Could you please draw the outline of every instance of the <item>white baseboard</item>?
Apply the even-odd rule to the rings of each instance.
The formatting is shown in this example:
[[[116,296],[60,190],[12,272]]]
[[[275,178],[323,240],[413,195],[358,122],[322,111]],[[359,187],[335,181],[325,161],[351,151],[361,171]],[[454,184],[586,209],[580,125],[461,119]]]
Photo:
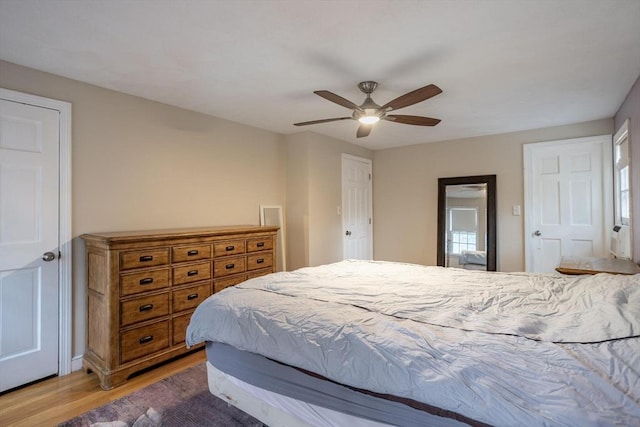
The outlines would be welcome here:
[[[72,358],[71,365],[71,370],[72,372],[80,370],[83,368],[82,361],[83,361],[83,357],[81,354],[80,356],[76,356]]]

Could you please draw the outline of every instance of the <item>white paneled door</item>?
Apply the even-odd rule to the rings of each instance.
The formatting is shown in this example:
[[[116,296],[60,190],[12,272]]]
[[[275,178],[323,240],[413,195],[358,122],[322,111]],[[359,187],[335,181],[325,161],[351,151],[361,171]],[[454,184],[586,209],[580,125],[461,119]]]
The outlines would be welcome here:
[[[372,167],[371,160],[343,154],[342,159],[342,208],[343,240],[343,259],[373,259],[372,228],[372,184],[371,177]]]
[[[59,159],[60,137],[59,111],[2,99],[0,108],[0,392],[47,376],[58,373],[59,313]]]
[[[554,272],[563,256],[594,257],[602,257],[607,255],[607,245],[606,232],[611,219],[610,211],[611,205],[611,156],[611,137],[603,136],[525,145],[526,218],[525,241],[527,256],[527,271],[542,273]]]

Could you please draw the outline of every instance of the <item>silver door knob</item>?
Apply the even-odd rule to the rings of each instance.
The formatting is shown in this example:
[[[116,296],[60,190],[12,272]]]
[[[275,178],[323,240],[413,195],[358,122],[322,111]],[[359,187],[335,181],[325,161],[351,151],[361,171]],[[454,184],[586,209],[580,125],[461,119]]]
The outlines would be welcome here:
[[[533,232],[534,236],[541,236],[541,232],[538,230],[537,229],[534,233]]]
[[[52,252],[45,252],[43,255],[42,259],[47,262],[53,261],[56,257],[54,253]]]

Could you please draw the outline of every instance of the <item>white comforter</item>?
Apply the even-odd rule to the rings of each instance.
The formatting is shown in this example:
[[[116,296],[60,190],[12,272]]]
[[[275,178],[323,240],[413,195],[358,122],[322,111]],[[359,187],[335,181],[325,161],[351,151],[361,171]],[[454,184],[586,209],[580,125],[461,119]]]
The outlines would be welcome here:
[[[481,272],[384,262],[345,261],[335,264],[270,275],[249,281],[212,296],[195,311],[186,334],[189,346],[205,340],[222,342],[315,372],[346,385],[413,399],[463,414],[468,417],[494,425],[640,425],[640,277],[601,274],[594,276],[556,276]]]

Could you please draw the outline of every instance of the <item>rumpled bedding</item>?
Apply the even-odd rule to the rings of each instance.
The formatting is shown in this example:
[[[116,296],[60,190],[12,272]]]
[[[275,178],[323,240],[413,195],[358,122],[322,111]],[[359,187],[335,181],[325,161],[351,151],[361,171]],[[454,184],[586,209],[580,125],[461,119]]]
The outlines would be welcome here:
[[[353,260],[255,278],[214,295],[197,308],[186,333],[188,346],[204,341],[221,342],[317,373],[342,384],[413,399],[459,413],[476,420],[495,425],[640,425],[640,277],[603,274],[591,276],[564,276],[485,272],[397,263]]]
[[[486,251],[471,251],[463,250],[460,256],[459,263],[462,264],[487,265],[486,258]]]

